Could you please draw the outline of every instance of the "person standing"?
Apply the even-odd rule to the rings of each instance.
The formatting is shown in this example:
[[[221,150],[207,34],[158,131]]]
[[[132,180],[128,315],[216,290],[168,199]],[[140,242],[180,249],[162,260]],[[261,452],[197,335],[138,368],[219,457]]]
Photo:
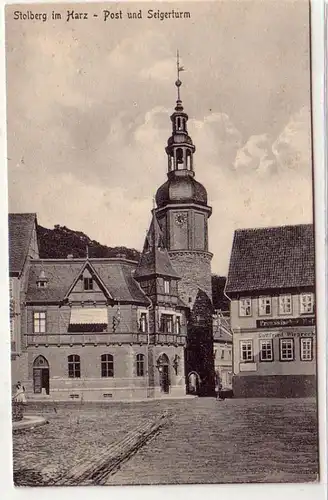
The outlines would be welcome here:
[[[21,383],[19,380],[16,385],[16,391],[14,396],[13,399],[16,402],[25,403],[27,402],[25,392],[25,388]]]

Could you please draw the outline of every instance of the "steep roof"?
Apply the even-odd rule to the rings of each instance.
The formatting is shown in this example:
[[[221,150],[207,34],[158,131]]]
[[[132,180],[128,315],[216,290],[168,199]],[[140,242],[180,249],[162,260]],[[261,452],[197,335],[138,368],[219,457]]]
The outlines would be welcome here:
[[[42,301],[51,301],[58,302],[64,299],[68,291],[81,272],[85,260],[79,259],[64,259],[62,260],[36,260],[32,261],[29,273],[28,285],[26,298],[27,302]],[[145,304],[149,306],[149,300],[133,278],[132,274],[135,269],[136,263],[119,259],[89,259],[95,271],[115,301]],[[46,288],[37,288],[37,282],[38,278],[43,270],[48,281]]]
[[[22,272],[28,253],[29,249],[34,226],[36,223],[36,213],[10,213],[8,218],[9,228],[9,270],[10,274],[19,274]]]
[[[314,230],[311,224],[239,230],[235,231],[226,287],[227,293],[274,289],[314,286],[315,272],[314,245]]]
[[[164,244],[163,235],[160,228],[154,210],[151,224],[145,240],[143,251],[140,258],[138,266],[134,275],[135,279],[145,278],[155,276],[171,277],[179,280],[179,277],[173,268],[166,248]]]

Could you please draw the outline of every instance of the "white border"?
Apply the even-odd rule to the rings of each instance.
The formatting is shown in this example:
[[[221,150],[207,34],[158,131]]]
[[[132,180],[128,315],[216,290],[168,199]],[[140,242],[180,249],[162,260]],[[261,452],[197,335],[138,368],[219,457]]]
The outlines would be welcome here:
[[[0,434],[1,438],[0,471],[0,498],[9,499],[38,500],[46,496],[48,500],[60,497],[64,500],[71,499],[71,495],[79,495],[79,500],[90,499],[107,499],[109,495],[117,499],[128,497],[145,500],[149,498],[160,500],[187,494],[190,500],[198,500],[200,495],[206,495],[208,500],[219,498],[254,500],[265,498],[269,500],[278,498],[292,500],[308,500],[312,498],[319,500],[327,498],[327,455],[326,446],[327,442],[326,419],[327,402],[326,395],[326,360],[327,344],[325,334],[327,323],[327,282],[326,251],[325,247],[326,221],[324,207],[326,190],[324,146],[325,131],[324,122],[324,74],[323,70],[324,54],[324,0],[311,0],[312,36],[312,89],[314,118],[313,122],[314,138],[315,184],[316,245],[318,324],[318,362],[319,396],[320,469],[321,477],[319,484],[298,484],[218,485],[126,487],[84,487],[64,488],[13,488],[12,481],[11,438],[10,401],[10,367],[9,342],[6,338],[4,328],[0,328]],[[0,127],[0,146],[2,154],[2,167],[0,171],[0,229],[0,297],[6,297],[8,287],[7,212],[6,140],[5,99],[5,63],[4,0],[0,0],[0,62],[1,66],[0,91],[0,115],[2,119]],[[3,299],[0,303],[0,323],[2,327],[8,323],[9,312],[7,301]],[[10,1],[6,3],[32,3],[28,0],[20,0],[20,2]],[[47,0],[34,3],[57,3]]]

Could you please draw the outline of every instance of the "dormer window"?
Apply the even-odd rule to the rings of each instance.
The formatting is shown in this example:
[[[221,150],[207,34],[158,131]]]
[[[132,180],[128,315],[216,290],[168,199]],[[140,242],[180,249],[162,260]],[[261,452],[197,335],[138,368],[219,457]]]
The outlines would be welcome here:
[[[87,277],[86,276],[83,280],[84,285],[84,289],[85,291],[89,291],[93,290],[93,278]]]
[[[46,288],[48,283],[48,280],[45,274],[45,272],[46,271],[42,270],[37,280],[37,287],[40,288]]]
[[[37,287],[40,288],[46,288],[47,286],[47,282],[45,281],[37,281]]]

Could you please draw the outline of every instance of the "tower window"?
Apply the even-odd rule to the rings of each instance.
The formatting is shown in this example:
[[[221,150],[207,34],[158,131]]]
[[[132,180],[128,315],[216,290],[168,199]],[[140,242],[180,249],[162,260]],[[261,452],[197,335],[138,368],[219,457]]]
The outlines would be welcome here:
[[[177,163],[178,164],[182,164],[183,162],[183,150],[180,148],[178,148],[176,153]]]
[[[83,281],[84,283],[84,290],[88,291],[93,290],[93,279],[88,277],[86,277],[86,279],[85,277]]]
[[[167,314],[162,314],[161,317],[161,331],[164,333],[173,333],[173,315]]]
[[[139,329],[140,332],[145,333],[148,331],[147,313],[145,312],[140,314]]]
[[[164,280],[164,294],[170,294],[170,281],[168,280]]]

